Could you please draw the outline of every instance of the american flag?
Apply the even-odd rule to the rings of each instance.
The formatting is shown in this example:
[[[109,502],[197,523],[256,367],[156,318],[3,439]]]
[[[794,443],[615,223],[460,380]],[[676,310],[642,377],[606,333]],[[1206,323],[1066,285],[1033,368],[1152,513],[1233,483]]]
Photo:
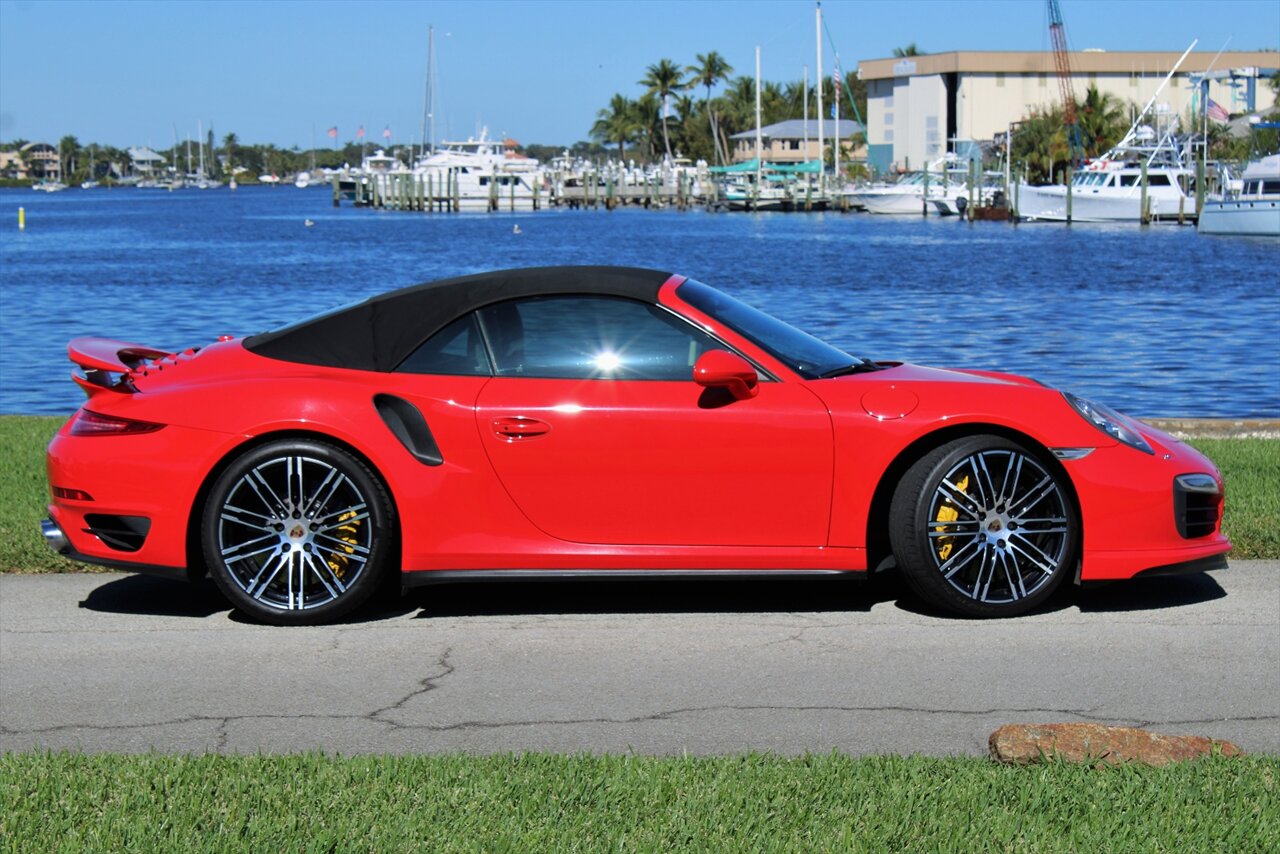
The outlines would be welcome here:
[[[360,139],[364,138],[365,134],[365,129],[362,124],[356,132],[356,138]]]
[[[1228,121],[1229,117],[1228,111],[1219,104],[1210,98],[1207,102],[1206,110],[1208,117],[1220,122],[1224,122]]]
[[[382,135],[385,140],[390,140],[392,135],[389,126],[385,126]]]
[[[333,126],[327,130],[327,135],[331,138],[336,139],[338,136],[338,126]]]
[[[830,109],[830,114],[831,118],[836,119],[838,115],[841,92],[842,82],[838,58],[834,65],[832,75],[834,97]]]

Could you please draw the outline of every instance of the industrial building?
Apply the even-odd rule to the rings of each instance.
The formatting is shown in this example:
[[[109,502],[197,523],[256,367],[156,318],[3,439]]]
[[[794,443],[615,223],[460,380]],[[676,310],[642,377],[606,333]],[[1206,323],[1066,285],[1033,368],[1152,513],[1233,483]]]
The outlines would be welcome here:
[[[1053,52],[958,51],[859,62],[859,77],[866,83],[868,94],[867,120],[868,165],[881,172],[919,167],[951,150],[964,153],[976,142],[990,141],[1036,109],[1046,110],[1060,104],[1061,96]],[[1268,51],[1191,52],[1157,100],[1179,116],[1203,107],[1202,91],[1207,88],[1209,98],[1233,114],[1273,108],[1277,99],[1267,80],[1280,64],[1280,53]],[[1092,86],[1140,109],[1150,100],[1182,52],[1111,52],[1090,50],[1070,53],[1071,85],[1078,104]]]

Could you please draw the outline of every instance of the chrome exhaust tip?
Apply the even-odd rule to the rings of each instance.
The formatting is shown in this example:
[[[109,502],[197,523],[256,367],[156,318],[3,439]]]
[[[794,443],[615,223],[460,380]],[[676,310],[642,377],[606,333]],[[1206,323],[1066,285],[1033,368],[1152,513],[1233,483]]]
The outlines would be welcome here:
[[[70,547],[69,541],[60,527],[50,519],[46,519],[41,522],[41,531],[45,541],[53,551],[59,554],[65,554],[69,551]]]

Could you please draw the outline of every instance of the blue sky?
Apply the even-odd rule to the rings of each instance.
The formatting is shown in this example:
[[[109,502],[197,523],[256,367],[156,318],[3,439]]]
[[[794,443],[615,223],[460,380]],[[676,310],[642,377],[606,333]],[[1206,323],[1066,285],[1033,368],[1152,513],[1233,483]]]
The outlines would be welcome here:
[[[569,143],[586,137],[597,112],[616,91],[635,98],[646,66],[666,56],[684,65],[712,49],[721,52],[741,75],[753,73],[755,45],[761,45],[766,79],[799,80],[806,63],[814,71],[814,3],[807,0],[626,0],[503,0],[462,2],[233,0],[172,2],[0,0],[0,139],[55,139],[74,133],[82,142],[169,147],[173,138],[195,137],[198,120],[248,142],[307,147],[328,142],[324,130],[336,124],[345,141],[363,124],[374,142],[388,125],[399,143],[420,135],[428,24],[437,30],[437,138],[468,136],[483,126],[526,143]],[[915,41],[922,50],[1049,50],[1046,5],[1040,0],[827,0],[822,4],[830,34],[846,69]],[[1182,51],[1196,37],[1200,51],[1280,48],[1280,0],[1060,0],[1071,49]],[[830,44],[824,46],[824,67],[830,68]]]

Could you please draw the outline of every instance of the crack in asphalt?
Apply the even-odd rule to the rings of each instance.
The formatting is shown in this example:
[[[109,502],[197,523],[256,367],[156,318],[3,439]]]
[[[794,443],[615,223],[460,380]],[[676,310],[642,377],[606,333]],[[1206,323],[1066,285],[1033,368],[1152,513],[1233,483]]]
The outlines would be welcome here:
[[[226,750],[230,724],[258,720],[364,721],[385,726],[392,730],[447,732],[474,729],[478,730],[536,726],[574,726],[588,724],[626,725],[666,721],[680,716],[724,712],[780,711],[784,712],[897,713],[968,717],[1016,714],[1045,714],[1066,715],[1103,724],[1143,727],[1199,725],[1217,723],[1255,723],[1280,721],[1280,715],[1238,716],[1189,719],[1148,720],[1098,715],[1094,709],[1006,708],[975,710],[959,710],[896,706],[873,706],[857,707],[835,706],[721,705],[672,709],[628,718],[537,719],[514,721],[462,721],[451,724],[416,724],[399,722],[376,716],[401,707],[410,700],[435,688],[434,682],[452,673],[455,668],[447,665],[448,671],[423,680],[422,686],[392,705],[361,715],[283,714],[255,714],[220,716],[189,716],[157,722],[118,725],[66,724],[51,727],[23,729],[0,726],[0,735],[32,735],[84,730],[104,732],[138,730],[164,726],[214,722],[218,723],[216,750]]]
[[[438,688],[437,682],[456,672],[456,666],[450,663],[449,659],[453,648],[447,646],[436,662],[436,666],[441,668],[442,672],[424,678],[420,680],[416,689],[410,692],[394,703],[377,709],[363,717],[371,721],[380,722],[379,716],[400,709],[415,698]]]

